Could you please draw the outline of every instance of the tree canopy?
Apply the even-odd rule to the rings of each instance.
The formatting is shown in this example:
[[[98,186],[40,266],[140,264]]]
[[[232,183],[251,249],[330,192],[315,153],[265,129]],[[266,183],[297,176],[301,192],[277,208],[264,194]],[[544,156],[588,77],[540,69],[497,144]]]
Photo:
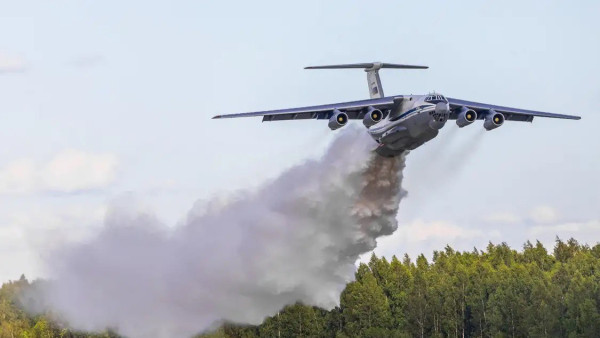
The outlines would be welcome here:
[[[525,243],[521,251],[514,250],[504,243],[496,245],[490,243],[485,250],[457,251],[448,246],[433,253],[431,262],[422,254],[414,260],[405,255],[401,260],[394,256],[389,260],[372,255],[370,261],[359,265],[355,275],[355,281],[349,282],[340,297],[340,306],[327,310],[298,303],[287,306],[257,326],[244,326],[227,323],[214,332],[202,334],[198,337],[530,337],[597,337],[600,333],[600,244],[593,247],[581,245],[573,239],[564,242],[557,238],[553,252],[549,253],[541,243]],[[55,321],[50,313],[33,316],[24,312],[19,295],[34,285],[23,276],[18,280],[5,283],[0,290],[0,337],[118,337],[114,332],[86,333],[70,330],[66,324]]]

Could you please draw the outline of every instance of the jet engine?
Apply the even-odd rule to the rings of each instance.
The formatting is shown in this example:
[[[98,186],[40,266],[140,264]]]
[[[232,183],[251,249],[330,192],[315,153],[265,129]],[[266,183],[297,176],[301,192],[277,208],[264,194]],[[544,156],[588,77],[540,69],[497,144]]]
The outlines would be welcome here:
[[[329,120],[329,121],[328,125],[331,130],[335,130],[340,128],[347,124],[348,120],[348,118],[347,114],[336,109],[336,110],[333,111],[333,114]]]
[[[435,130],[438,130],[442,128],[445,124],[448,119],[449,113],[447,106],[447,104],[443,102],[439,102],[436,104],[435,111],[431,113],[433,118],[429,123],[429,127]]]
[[[378,123],[382,119],[383,115],[382,111],[369,106],[363,119],[363,124],[368,128]]]
[[[363,124],[368,128],[374,125],[383,119],[383,115],[382,111],[373,107],[369,106],[367,109],[367,111],[364,116],[363,120]]]
[[[474,122],[477,118],[477,113],[473,110],[463,106],[459,111],[458,110],[456,124],[461,128],[465,126],[469,125]]]
[[[503,114],[497,112],[492,109],[485,115],[484,127],[487,131],[500,127],[504,122],[505,118]]]

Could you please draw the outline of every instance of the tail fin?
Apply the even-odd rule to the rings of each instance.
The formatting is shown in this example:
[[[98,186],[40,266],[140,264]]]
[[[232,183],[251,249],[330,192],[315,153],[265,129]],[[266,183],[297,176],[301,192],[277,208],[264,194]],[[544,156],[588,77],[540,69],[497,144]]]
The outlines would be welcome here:
[[[366,70],[370,96],[372,98],[379,98],[384,97],[383,89],[382,87],[380,78],[378,73],[379,69],[385,68],[404,69],[426,69],[430,68],[426,66],[394,64],[377,62],[370,63],[345,64],[337,65],[314,66],[306,67],[304,69],[340,69],[361,68]]]

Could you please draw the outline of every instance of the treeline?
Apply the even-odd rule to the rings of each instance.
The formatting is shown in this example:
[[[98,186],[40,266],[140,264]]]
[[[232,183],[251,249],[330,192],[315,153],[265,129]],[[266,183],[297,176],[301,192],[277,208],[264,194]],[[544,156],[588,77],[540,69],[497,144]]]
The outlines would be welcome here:
[[[422,255],[413,260],[406,256],[401,259],[394,257],[389,261],[373,255],[368,264],[360,264],[356,273],[356,280],[347,285],[340,298],[340,306],[329,311],[300,304],[288,306],[258,326],[240,326],[228,323],[215,332],[199,337],[596,337],[600,336],[600,244],[593,247],[581,245],[573,239],[566,242],[557,239],[553,252],[549,254],[541,243],[526,243],[520,253],[505,244],[488,245],[485,251],[458,252],[448,246],[442,251],[435,251],[431,263]],[[23,277],[17,281],[5,283],[0,290],[0,337],[118,337],[114,332],[92,334],[72,331],[51,320],[49,315],[30,316],[23,311],[19,295],[34,284]]]
[[[109,331],[98,333],[89,333],[76,331],[68,328],[56,320],[52,320],[53,316],[50,313],[34,315],[28,314],[24,309],[24,302],[28,301],[27,297],[23,297],[28,291],[36,288],[38,283],[44,283],[41,281],[35,281],[31,284],[23,274],[19,280],[4,283],[0,289],[0,338],[14,338],[18,337],[27,338],[49,338],[54,337],[77,338],[115,338],[119,336]],[[29,299],[31,302],[36,300]]]
[[[413,262],[407,255],[401,260],[394,256],[390,261],[373,255],[368,264],[359,264],[355,281],[348,284],[342,294],[339,307],[329,311],[297,304],[286,308],[257,327],[242,327],[227,325],[211,336],[236,337],[418,337],[600,337],[600,244],[593,247],[581,245],[574,239],[564,242],[557,238],[553,254],[549,254],[541,243],[526,243],[520,253],[505,244],[487,246],[486,251],[458,252],[448,246],[442,251],[435,251],[431,263],[422,254]]]

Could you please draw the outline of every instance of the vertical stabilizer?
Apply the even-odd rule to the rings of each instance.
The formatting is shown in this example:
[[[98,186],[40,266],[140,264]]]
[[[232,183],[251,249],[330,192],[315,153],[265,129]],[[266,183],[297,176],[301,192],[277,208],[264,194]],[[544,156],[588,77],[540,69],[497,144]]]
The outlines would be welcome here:
[[[364,70],[367,72],[367,78],[369,89],[370,98],[379,98],[384,97],[384,94],[380,78],[378,71],[382,68],[382,63],[373,63],[373,66]]]

